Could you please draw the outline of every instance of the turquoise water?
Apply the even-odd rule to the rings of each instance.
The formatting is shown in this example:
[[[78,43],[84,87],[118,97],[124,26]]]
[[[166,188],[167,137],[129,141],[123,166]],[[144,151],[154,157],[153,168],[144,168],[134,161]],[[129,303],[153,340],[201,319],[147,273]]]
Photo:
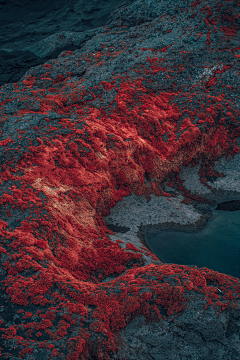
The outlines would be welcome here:
[[[213,270],[240,278],[240,210],[234,211],[212,210],[213,215],[204,229],[196,233],[191,233],[172,231],[163,231],[153,234],[145,234],[146,243],[154,254],[165,262],[184,265],[195,265],[199,267],[206,267]]]

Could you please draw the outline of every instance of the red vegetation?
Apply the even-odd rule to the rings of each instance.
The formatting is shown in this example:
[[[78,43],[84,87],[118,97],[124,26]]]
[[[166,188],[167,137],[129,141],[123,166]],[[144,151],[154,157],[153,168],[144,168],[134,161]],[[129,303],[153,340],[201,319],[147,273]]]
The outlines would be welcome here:
[[[203,183],[208,186],[206,176],[224,176],[213,170],[214,162],[224,156],[234,155],[239,152],[235,139],[240,134],[239,113],[223,94],[216,96],[207,95],[207,103],[202,103],[201,111],[189,112],[187,108],[182,113],[173,101],[175,96],[184,96],[190,103],[196,93],[170,92],[148,93],[139,70],[138,79],[130,82],[128,74],[100,82],[92,91],[105,87],[97,97],[101,98],[104,92],[114,88],[118,91],[115,100],[117,107],[106,114],[104,107],[97,109],[89,105],[83,99],[87,92],[73,89],[82,82],[67,84],[72,87],[71,95],[66,95],[67,75],[59,75],[54,79],[51,73],[51,64],[44,64],[39,79],[30,76],[21,84],[15,83],[15,89],[0,105],[1,121],[7,121],[8,117],[4,112],[4,104],[24,98],[26,90],[28,100],[32,97],[40,101],[40,110],[34,113],[46,115],[50,131],[42,132],[38,146],[30,146],[17,164],[5,163],[0,174],[0,185],[9,180],[20,181],[21,187],[14,185],[8,188],[0,199],[0,205],[24,211],[29,208],[38,218],[29,215],[13,230],[8,228],[8,223],[0,219],[1,253],[5,260],[2,265],[6,275],[2,283],[2,288],[14,304],[19,304],[22,323],[8,327],[0,320],[2,339],[16,339],[20,360],[33,351],[31,336],[37,336],[39,348],[49,348],[52,352],[52,357],[58,357],[61,351],[48,341],[40,341],[43,335],[54,341],[64,338],[80,318],[78,334],[68,338],[69,350],[67,359],[88,359],[88,354],[96,345],[90,338],[92,333],[100,334],[97,342],[99,359],[108,359],[107,351],[115,351],[117,346],[115,335],[138,314],[143,314],[148,321],[162,319],[161,308],[165,309],[168,315],[176,316],[184,310],[190,291],[205,294],[206,307],[212,304],[217,312],[233,305],[240,290],[240,282],[232,277],[206,269],[199,270],[185,266],[154,264],[156,257],[151,254],[153,264],[144,266],[141,250],[129,243],[124,249],[109,239],[108,234],[113,234],[104,224],[103,218],[116,203],[131,192],[148,197],[152,194],[171,197],[157,186],[168,177],[184,191],[185,197],[205,201],[188,193],[177,176],[180,166],[192,162],[196,164],[202,156],[208,159],[208,164],[202,164],[199,174]],[[142,72],[146,75],[165,72],[166,68],[161,68],[161,57],[148,58]],[[7,152],[13,147],[17,149],[19,145],[10,137],[0,142],[0,147]],[[52,110],[61,115],[57,126],[51,126],[48,114]],[[228,66],[224,66],[222,70],[217,70],[206,86],[210,87],[216,84],[217,78]],[[35,322],[32,311],[24,311],[31,305],[39,306],[37,313],[41,321]],[[228,17],[233,26],[223,29],[226,36],[234,35],[234,19]],[[26,114],[34,112],[28,110],[27,106],[14,115],[20,119]],[[48,90],[38,88],[39,80],[51,82]],[[58,129],[69,129],[68,135],[57,135],[49,138]],[[95,54],[96,70],[101,66],[101,52]],[[52,321],[66,308],[56,328]],[[208,286],[208,282],[215,282],[223,293],[219,295],[215,287]],[[107,283],[100,282],[112,274],[117,277]],[[144,181],[145,172],[152,179],[149,186]],[[223,113],[219,123],[215,122],[219,110]],[[208,18],[205,23],[210,27],[216,23]],[[20,142],[25,132],[18,129]],[[206,40],[211,44],[210,29]],[[128,264],[133,264],[126,274],[121,276],[126,271]],[[72,119],[72,113],[78,114],[77,120]],[[92,321],[88,329],[86,324],[90,317]],[[198,123],[192,123],[196,115],[199,119]],[[46,196],[43,201],[39,196],[40,192]],[[6,208],[6,213],[11,217],[11,211]],[[166,133],[168,141],[161,140]],[[83,57],[90,63],[92,58]],[[168,47],[158,51],[167,51]],[[95,98],[94,92],[88,92]],[[210,8],[207,16],[211,16]],[[142,48],[143,52],[150,49]]]

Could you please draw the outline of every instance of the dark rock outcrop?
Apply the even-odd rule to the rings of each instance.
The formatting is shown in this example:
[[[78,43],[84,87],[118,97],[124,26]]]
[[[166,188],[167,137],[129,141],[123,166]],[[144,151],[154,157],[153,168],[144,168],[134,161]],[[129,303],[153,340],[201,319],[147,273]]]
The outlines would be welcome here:
[[[195,229],[206,225],[211,207],[223,202],[240,200],[240,161],[239,144],[240,130],[239,111],[240,1],[185,0],[179,1],[132,0],[113,11],[106,25],[84,33],[55,34],[25,49],[42,58],[58,48],[62,39],[66,47],[69,38],[78,49],[64,51],[56,58],[29,69],[18,82],[4,84],[0,89],[0,256],[1,261],[0,324],[1,337],[0,350],[3,359],[134,360],[154,359],[163,360],[235,360],[240,359],[240,279],[204,268],[163,263],[148,250],[141,239],[144,226]],[[130,219],[130,211],[135,212],[134,220]]]
[[[235,200],[227,202],[226,202],[218,204],[216,208],[216,210],[231,211],[235,211],[240,210],[240,201],[238,200],[233,201]]]

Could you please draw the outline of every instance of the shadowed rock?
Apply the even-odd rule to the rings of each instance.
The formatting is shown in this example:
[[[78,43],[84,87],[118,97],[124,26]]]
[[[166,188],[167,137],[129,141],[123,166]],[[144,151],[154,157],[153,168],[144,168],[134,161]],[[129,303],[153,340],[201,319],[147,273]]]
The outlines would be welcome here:
[[[216,208],[216,210],[231,211],[235,211],[240,210],[240,201],[238,200],[233,201],[235,200],[227,202],[226,202],[218,204]]]

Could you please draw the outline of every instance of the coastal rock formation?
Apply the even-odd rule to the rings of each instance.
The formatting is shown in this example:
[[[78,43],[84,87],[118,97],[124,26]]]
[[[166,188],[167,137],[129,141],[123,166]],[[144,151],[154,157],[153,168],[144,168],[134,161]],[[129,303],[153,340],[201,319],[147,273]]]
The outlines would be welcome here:
[[[164,263],[150,252],[143,239],[146,230],[173,229],[184,231],[199,231],[211,217],[211,209],[223,203],[240,200],[240,120],[239,115],[240,1],[188,0],[173,1],[129,0],[112,12],[106,25],[84,32],[60,32],[24,49],[43,59],[59,48],[59,41],[63,41],[63,47],[71,42],[78,49],[62,51],[58,56],[31,68],[17,82],[3,84],[0,89],[0,278],[0,354],[3,359],[120,360],[190,360],[240,360],[240,279],[205,268]]]

